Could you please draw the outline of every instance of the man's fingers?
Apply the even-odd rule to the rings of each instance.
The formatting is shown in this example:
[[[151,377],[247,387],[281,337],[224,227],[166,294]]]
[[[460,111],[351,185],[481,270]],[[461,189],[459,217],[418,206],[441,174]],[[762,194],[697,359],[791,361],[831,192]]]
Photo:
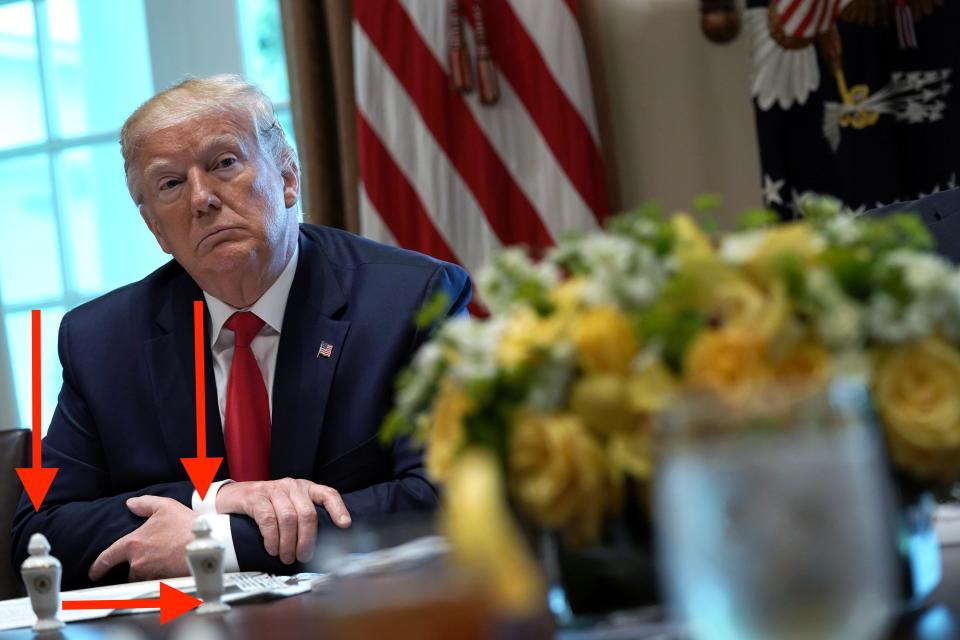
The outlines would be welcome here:
[[[292,501],[286,492],[274,492],[271,497],[277,520],[279,532],[279,558],[286,564],[292,564],[296,558],[298,521],[297,512]]]
[[[309,493],[311,498],[315,504],[323,506],[330,516],[332,520],[338,527],[345,528],[350,526],[351,522],[351,517],[339,493],[332,488],[316,484],[312,484],[309,488]]]
[[[148,518],[165,505],[171,499],[167,498],[149,495],[130,498],[126,501],[126,505],[131,512],[138,516]]]
[[[297,513],[298,523],[296,553],[297,561],[306,562],[312,558],[316,539],[317,521],[316,508],[308,493],[301,485],[289,494]]]
[[[91,581],[98,581],[112,568],[117,565],[128,560],[127,555],[126,542],[128,536],[124,536],[116,541],[99,555],[92,564],[88,572],[88,576]]]
[[[277,556],[279,552],[279,540],[280,542],[278,520],[272,502],[265,496],[256,501],[251,510],[251,515],[256,522],[263,538],[265,550],[272,556]]]

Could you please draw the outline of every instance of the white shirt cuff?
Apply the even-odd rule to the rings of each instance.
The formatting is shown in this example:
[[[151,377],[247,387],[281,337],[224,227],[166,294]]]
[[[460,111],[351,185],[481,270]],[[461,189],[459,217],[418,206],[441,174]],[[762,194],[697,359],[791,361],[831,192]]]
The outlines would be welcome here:
[[[201,500],[197,491],[193,492],[191,499],[192,510],[200,516],[205,516],[211,528],[211,537],[224,545],[224,572],[235,572],[240,570],[233,541],[230,525],[230,516],[226,514],[218,514],[216,510],[216,496],[221,487],[234,481],[228,479],[212,483],[206,494],[205,499]]]
[[[235,572],[239,571],[239,565],[232,537],[229,514],[217,514],[213,515],[207,515],[206,518],[211,528],[211,537],[224,545],[224,553],[223,562],[224,572]]]
[[[217,514],[216,507],[216,496],[221,487],[226,484],[233,482],[232,480],[229,479],[212,483],[207,491],[205,499],[201,500],[197,491],[194,491],[191,498],[191,509],[199,515],[213,515]]]

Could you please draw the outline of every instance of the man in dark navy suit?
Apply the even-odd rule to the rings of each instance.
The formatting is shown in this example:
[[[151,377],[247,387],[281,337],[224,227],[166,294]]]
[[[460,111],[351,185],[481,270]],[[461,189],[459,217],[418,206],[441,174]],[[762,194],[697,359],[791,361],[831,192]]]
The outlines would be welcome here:
[[[960,264],[960,188],[940,192],[912,201],[895,203],[871,211],[866,214],[879,216],[900,212],[911,212],[920,216],[933,236],[939,252],[956,264]]]
[[[96,582],[187,575],[184,551],[195,516],[207,513],[216,536],[226,544],[225,568],[285,572],[312,555],[315,539],[326,530],[384,514],[434,508],[437,496],[423,469],[421,452],[406,440],[384,448],[377,439],[378,428],[392,400],[393,379],[426,337],[411,321],[417,310],[438,293],[445,294],[448,314],[462,313],[471,295],[470,281],[460,268],[417,254],[381,245],[338,230],[298,223],[299,174],[296,158],[264,94],[235,76],[219,76],[184,82],[154,97],[131,115],[120,134],[128,186],[146,224],[173,261],[143,279],[70,311],[61,322],[59,343],[64,382],[43,449],[43,466],[60,470],[39,512],[24,495],[14,522],[13,562],[20,565],[31,533],[43,532],[64,564],[64,587],[73,588]],[[203,500],[194,490],[179,459],[197,455],[194,396],[193,308],[197,299],[205,303],[207,455],[225,457],[214,483]]]

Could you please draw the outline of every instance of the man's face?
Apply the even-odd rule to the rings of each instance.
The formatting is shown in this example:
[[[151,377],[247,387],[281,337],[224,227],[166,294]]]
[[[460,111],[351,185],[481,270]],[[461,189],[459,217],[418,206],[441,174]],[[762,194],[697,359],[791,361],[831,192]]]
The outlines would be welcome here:
[[[297,224],[295,211],[287,210],[296,203],[299,193],[299,183],[295,170],[281,172],[270,158],[264,156],[248,125],[235,116],[207,115],[147,134],[140,143],[136,162],[140,173],[143,196],[141,213],[163,250],[171,255],[198,281],[222,283],[224,278],[235,278],[254,269],[264,273],[286,256],[280,255],[296,235]]]

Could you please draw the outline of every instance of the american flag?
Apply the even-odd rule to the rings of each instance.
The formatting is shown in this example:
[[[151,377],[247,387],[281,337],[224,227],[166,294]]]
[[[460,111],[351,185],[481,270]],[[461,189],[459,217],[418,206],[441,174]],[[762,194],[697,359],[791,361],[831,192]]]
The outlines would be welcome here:
[[[566,230],[593,230],[610,214],[589,72],[574,0],[459,0],[464,39],[471,60],[476,60],[478,24],[482,24],[499,85],[499,99],[493,106],[480,103],[477,68],[472,64],[474,90],[458,93],[449,72],[450,4],[436,0],[360,0],[354,3],[354,48],[360,178],[361,230],[366,237],[411,248],[460,264],[474,273],[503,245],[522,243],[536,250],[550,246]]]
[[[321,357],[328,358],[332,356],[334,345],[331,344],[325,341],[322,341],[317,354],[317,358]]]
[[[773,0],[773,4],[784,32],[788,36],[804,38],[811,38],[828,30],[840,11],[850,1],[834,0]]]

